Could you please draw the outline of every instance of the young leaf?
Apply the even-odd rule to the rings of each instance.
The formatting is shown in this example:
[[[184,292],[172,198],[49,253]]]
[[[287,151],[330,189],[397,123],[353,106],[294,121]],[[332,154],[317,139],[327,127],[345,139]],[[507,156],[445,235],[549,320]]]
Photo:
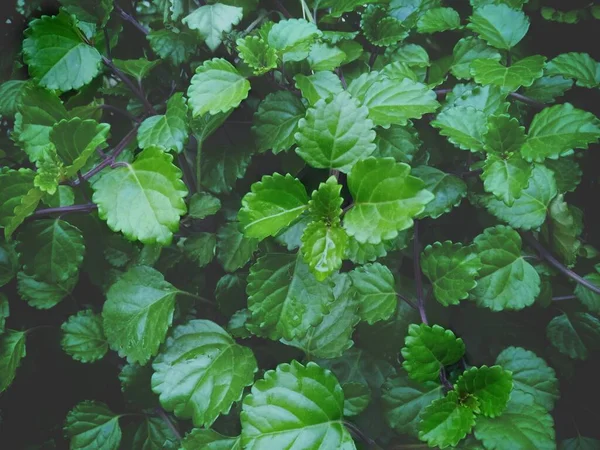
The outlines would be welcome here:
[[[29,169],[22,168],[18,170],[11,170],[0,172],[0,226],[7,228],[14,228],[14,224],[16,219],[15,209],[22,205],[24,200],[30,191],[34,189],[34,184],[35,173]]]
[[[476,287],[472,290],[471,295],[479,306],[486,307],[494,311],[509,310],[518,310],[533,304],[540,291],[540,277],[533,267],[521,256],[522,241],[518,233],[509,227],[501,225],[487,229],[473,240],[482,265],[480,269]]]
[[[449,212],[460,204],[462,200],[467,194],[467,187],[464,181],[457,177],[449,174],[430,166],[417,166],[410,173],[424,181],[426,189],[434,195],[434,199],[425,206],[425,210],[416,217],[420,218],[430,217],[436,219],[445,213]]]
[[[456,388],[460,396],[471,395],[477,399],[478,407],[482,415],[486,417],[496,417],[502,414],[507,404],[513,388],[513,382],[511,373],[498,365],[490,367],[484,365],[480,367],[472,367],[461,375],[456,382]]]
[[[90,310],[84,310],[74,315],[70,316],[68,320],[61,325],[62,334],[61,345],[64,351],[74,359],[86,363],[93,362],[103,358],[108,350],[108,344],[104,335],[101,316],[95,314]]]
[[[0,337],[0,393],[4,392],[10,385],[14,379],[17,369],[20,364],[22,358],[26,357],[26,350],[25,343],[26,333],[13,330],[6,330]]]
[[[181,20],[186,25],[192,30],[196,31],[205,42],[209,49],[213,52],[221,45],[223,38],[223,34],[231,32],[232,28],[241,21],[243,14],[242,8],[219,3],[201,6]]]
[[[430,326],[423,324],[419,325],[411,324],[408,329],[408,334],[405,339],[405,345],[400,352],[404,358],[403,366],[412,380],[423,382],[438,381],[440,371],[445,366],[456,363],[464,355],[465,347],[463,340],[455,336],[453,332],[436,325]]]
[[[241,415],[243,447],[261,450],[299,446],[306,449],[333,448],[341,450],[352,450],[356,448],[351,436],[341,421],[343,413],[344,394],[342,388],[332,373],[311,362],[304,366],[293,360],[291,364],[280,364],[276,370],[267,371],[262,379],[257,381],[252,388],[251,394],[244,398]]]
[[[288,20],[281,20],[271,27],[267,39],[268,45],[276,50],[278,55],[285,60],[297,61],[304,59],[308,56],[310,45],[322,34],[314,24],[303,19],[290,19]]]
[[[397,236],[399,232],[412,226],[414,217],[421,213],[425,208],[426,204],[433,200],[433,194],[426,190],[423,182],[419,179],[410,175],[410,166],[402,163],[397,163],[391,158],[367,158],[356,163],[348,176],[348,186],[355,205],[346,213],[344,220],[344,227],[350,236],[354,237],[359,242],[377,244],[384,240],[392,239]]]
[[[116,67],[125,73],[133,77],[141,84],[142,81],[150,72],[154,68],[161,63],[161,60],[159,59],[151,61],[145,58],[138,58],[140,59],[125,60],[113,59],[113,63],[114,63]]]
[[[396,309],[397,301],[394,279],[393,275],[387,267],[379,263],[373,263],[358,267],[349,273],[353,285],[359,297],[359,312],[360,318],[370,324],[383,320],[389,319]]]
[[[178,66],[189,59],[190,56],[195,52],[198,45],[197,38],[192,32],[182,31],[175,29],[160,29],[151,32],[146,36],[153,51],[162,58],[169,60],[174,66]]]
[[[600,83],[600,63],[596,61],[587,53],[578,53],[572,52],[559,55],[546,64],[546,75],[560,75],[569,78],[575,79],[578,86],[589,88],[597,87]]]
[[[516,153],[505,158],[492,154],[488,154],[483,167],[483,173],[480,175],[484,182],[484,190],[492,194],[498,199],[502,201],[508,206],[514,205],[516,199],[520,198],[529,183],[532,172],[533,165],[527,162]]]
[[[484,140],[484,135],[486,131],[486,123],[487,119],[484,112],[471,106],[455,106],[444,110],[439,113],[434,121],[431,122],[431,126],[439,129],[442,136],[446,136],[451,143],[464,150],[469,150],[474,152],[483,150],[485,145]]]
[[[551,202],[548,210],[549,216],[546,223],[542,229],[542,235],[551,243],[551,247],[556,254],[570,267],[575,264],[581,244],[579,237],[583,230],[583,224],[582,213],[579,209],[569,206],[564,200],[564,196],[560,193]],[[584,287],[578,284],[576,290]]]
[[[247,35],[244,39],[237,39],[236,43],[240,57],[247,65],[253,69],[253,75],[262,75],[277,67],[277,55],[275,49],[269,47],[267,43],[258,36]]]
[[[295,84],[297,88],[301,91],[302,95],[308,102],[310,106],[314,106],[321,99],[326,100],[343,92],[343,89],[340,78],[332,72],[326,71],[318,71],[311,75],[298,74],[294,76]]]
[[[201,448],[205,450],[242,450],[241,443],[241,436],[235,437],[230,437],[224,436],[210,429],[195,428],[186,435],[181,443],[182,450],[195,450]]]
[[[503,66],[500,62],[494,60],[484,59],[477,59],[472,62],[470,70],[473,77],[477,83],[484,85],[488,84],[498,86],[507,91],[514,91],[523,86],[531,86],[536,79],[542,77],[545,60],[545,56],[535,55],[520,60],[508,67]]]
[[[322,221],[316,221],[309,224],[305,229],[302,235],[302,254],[311,271],[319,282],[323,281],[334,272],[341,268],[347,245],[348,237],[345,230],[338,225],[331,226]]]
[[[419,439],[426,441],[430,447],[436,446],[443,448],[450,446],[455,446],[468,435],[475,424],[475,415],[472,408],[467,405],[461,403],[458,394],[454,391],[450,391],[447,396],[436,400],[429,405],[421,414],[421,420],[418,426],[419,434]]]
[[[333,282],[330,278],[322,282],[318,282],[302,259],[301,255],[270,253],[258,259],[250,269],[247,288],[248,300],[248,307],[252,313],[251,323],[257,329],[255,334],[262,335],[274,340],[282,338],[290,340],[296,337],[303,338],[311,328],[321,323],[324,317],[329,311],[334,300],[333,288]]]
[[[289,174],[284,176],[276,173],[271,176],[264,175],[260,182],[254,183],[251,188],[251,192],[245,195],[242,200],[242,207],[238,214],[238,219],[246,236],[261,240],[274,235],[301,215],[308,205],[308,197],[305,187],[300,181]]]
[[[164,340],[167,332],[172,323],[176,296],[179,291],[172,285],[164,280],[163,275],[156,270],[146,266],[134,266],[120,277],[108,290],[102,313],[105,335],[112,349],[127,357],[130,362],[137,362],[144,364],[157,353],[160,345]]]
[[[189,216],[195,219],[203,219],[206,217],[216,214],[221,208],[221,201],[216,197],[204,192],[195,193],[190,199],[189,204]]]
[[[213,115],[222,112],[226,112],[238,106],[247,96],[250,89],[250,83],[238,72],[234,66],[224,59],[218,58],[214,58],[206,61],[196,69],[196,74],[192,77],[191,84],[187,92],[189,103],[192,108],[192,115],[195,118],[208,112]]]
[[[152,365],[155,372],[152,378],[152,390],[159,395],[161,404],[167,411],[174,411],[175,415],[182,418],[191,418],[196,427],[209,427],[221,413],[228,413],[233,403],[240,400],[245,387],[252,384],[257,367],[255,357],[250,349],[236,344],[232,337],[215,323],[207,320],[193,320],[174,329],[172,336],[168,338]],[[213,393],[207,398],[207,392]]]
[[[487,129],[483,137],[484,143],[484,147],[487,152],[492,152],[498,154],[507,154],[519,151],[526,139],[524,127],[520,126],[518,120],[507,114],[500,114],[489,116],[487,124]]]
[[[64,428],[66,435],[70,440],[70,448],[74,450],[118,450],[122,435],[118,420],[120,416],[113,413],[106,404],[95,401],[83,401],[74,407],[67,415]]]
[[[55,16],[43,16],[39,19],[33,20],[25,32],[26,38],[23,42],[23,48],[24,62],[28,65],[30,74],[38,84],[49,89],[58,89],[62,91],[68,91],[72,89],[78,89],[87,84],[100,72],[100,65],[102,57],[96,48],[83,42],[80,32],[73,17],[63,11]]]
[[[545,361],[534,353],[519,347],[508,347],[499,354],[496,359],[496,364],[500,365],[502,368],[511,372],[514,384],[514,390],[521,391],[533,395],[534,402],[542,406],[548,411],[552,410],[556,401],[559,397],[559,384],[554,369],[548,366]]]
[[[388,11],[383,6],[368,5],[361,17],[361,27],[365,36],[373,45],[385,47],[402,40],[408,36],[408,29],[404,26],[403,22],[388,14]]]
[[[473,61],[477,59],[481,59],[499,61],[501,57],[500,53],[495,49],[489,46],[482,40],[473,36],[469,36],[459,40],[456,44],[453,50],[453,61],[450,71],[457,79],[471,79],[471,74],[470,69]]]
[[[217,258],[226,272],[233,272],[242,267],[251,259],[253,255],[258,249],[259,241],[258,239],[246,237],[239,229],[239,223],[233,222],[220,227],[217,236]]]
[[[458,13],[455,9],[447,7],[440,7],[438,8],[433,8],[426,11],[419,19],[417,23],[417,31],[420,33],[435,33],[460,28],[460,17]]]
[[[487,4],[476,9],[470,18],[470,22],[466,27],[477,33],[492,46],[501,49],[509,50],[521,41],[529,29],[530,22],[526,15],[521,11],[512,8],[505,4]]]
[[[176,93],[168,100],[166,113],[163,115],[158,115],[147,118],[143,121],[138,130],[137,138],[139,147],[143,149],[154,146],[162,149],[166,151],[173,151],[182,152],[188,137],[188,110],[187,105],[182,93]]]
[[[571,315],[564,314],[554,317],[548,324],[546,331],[547,338],[559,352],[573,359],[586,360],[591,350],[596,352],[600,347],[600,320],[588,313],[575,313]]]
[[[309,205],[309,210],[311,217],[317,220],[323,221],[328,224],[332,224],[336,225],[340,223],[340,217],[342,213],[341,207],[343,200],[340,194],[342,187],[334,176],[330,176],[325,183],[320,183],[318,189],[313,191]]]
[[[121,231],[129,240],[138,240],[145,244],[159,243],[165,245],[170,244],[174,232],[178,230],[180,217],[187,211],[184,199],[188,192],[185,185],[181,179],[182,173],[172,162],[172,156],[155,147],[151,147],[140,152],[133,163],[113,169],[98,179],[92,186],[94,193],[92,199],[98,206],[99,217],[107,222],[108,227],[115,232]]]
[[[337,169],[343,172],[348,172],[357,161],[370,155],[375,149],[374,139],[373,122],[367,118],[369,111],[365,106],[359,106],[358,101],[354,99],[347,93],[341,93],[327,101],[319,100],[314,107],[308,109],[305,117],[298,122],[298,132],[294,135],[298,145],[296,152],[311,166],[317,168]]]

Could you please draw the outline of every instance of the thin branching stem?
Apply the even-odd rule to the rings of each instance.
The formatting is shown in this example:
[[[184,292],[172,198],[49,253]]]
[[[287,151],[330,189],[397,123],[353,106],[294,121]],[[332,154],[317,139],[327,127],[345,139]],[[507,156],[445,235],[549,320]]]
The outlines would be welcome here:
[[[567,295],[563,296],[560,296],[552,297],[552,301],[562,301],[575,299],[578,298],[574,295]]]
[[[156,415],[161,418],[174,435],[180,441],[182,440],[182,436],[178,428],[168,415],[163,408],[159,407],[158,406],[155,410]]]
[[[364,443],[367,449],[376,450],[380,450],[381,448],[373,439],[368,436],[353,423],[348,421],[344,421],[343,424],[350,432],[354,437]]]
[[[141,32],[145,35],[149,34],[148,30],[142,25],[140,23],[136,18],[126,12],[119,6],[115,4],[115,10],[120,17],[131,24]]]
[[[34,212],[31,217],[36,218],[47,216],[47,215],[58,214],[62,215],[70,213],[87,213],[92,211],[96,209],[97,205],[93,203],[84,204],[67,206],[51,208],[40,209]]]
[[[122,81],[142,103],[146,111],[152,115],[156,115],[157,114],[152,105],[148,100],[142,91],[120,70],[114,65],[113,61],[102,55],[102,60],[105,65],[110,68],[114,75]]]
[[[428,320],[426,315],[424,298],[423,293],[422,274],[420,264],[420,257],[421,247],[419,237],[419,222],[415,219],[414,224],[413,253],[413,259],[414,273],[417,297],[417,305],[421,319],[424,324],[428,325]]]

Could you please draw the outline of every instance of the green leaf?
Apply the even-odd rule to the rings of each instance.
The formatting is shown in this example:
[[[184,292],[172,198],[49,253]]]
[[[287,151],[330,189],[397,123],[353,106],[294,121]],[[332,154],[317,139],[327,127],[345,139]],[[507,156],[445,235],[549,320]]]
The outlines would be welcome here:
[[[502,366],[497,365],[490,367],[484,365],[480,367],[472,367],[461,375],[456,382],[456,388],[461,396],[470,395],[474,396],[477,400],[478,407],[481,414],[486,417],[496,417],[502,414],[507,405],[510,396],[513,389],[513,379],[510,371],[504,370]]]
[[[389,46],[397,42],[402,40],[408,36],[408,29],[404,26],[403,22],[388,14],[387,9],[383,7],[374,5],[368,5],[362,15],[360,24],[364,34],[371,44],[382,47]]]
[[[509,310],[518,310],[533,304],[540,291],[540,277],[533,267],[521,255],[522,240],[518,233],[509,227],[501,225],[487,229],[473,240],[482,265],[480,269],[476,287],[472,290],[471,294],[478,306],[489,308],[494,311]]]
[[[61,345],[64,351],[74,359],[86,363],[93,362],[103,358],[108,350],[108,344],[104,335],[101,316],[95,314],[90,310],[84,310],[74,315],[70,316],[68,320],[61,325],[62,334]]]
[[[402,365],[412,380],[423,382],[439,380],[439,374],[441,369],[460,360],[466,350],[463,340],[455,336],[453,332],[436,325],[430,326],[423,324],[419,325],[411,324],[408,329],[408,334],[405,339],[405,345],[401,351],[404,361]]]
[[[194,450],[198,449],[211,450],[241,450],[241,437],[230,437],[224,436],[210,429],[202,429],[196,428],[189,432],[185,437],[181,443],[182,450]]]
[[[8,80],[1,84],[0,85],[0,116],[9,117],[14,117],[18,109],[19,104],[22,102],[22,96],[23,92],[27,86],[27,82],[22,80]]]
[[[429,166],[418,166],[412,170],[411,174],[424,181],[426,189],[434,195],[434,199],[426,205],[424,211],[417,216],[419,218],[430,217],[435,219],[446,213],[451,211],[453,207],[458,206],[467,194],[467,185],[459,178]]]
[[[487,119],[484,112],[471,106],[455,106],[441,111],[437,116],[435,120],[431,122],[431,126],[438,128],[441,135],[446,136],[451,143],[464,150],[469,150],[474,152],[483,150],[485,145],[484,140],[484,135],[486,132],[486,123]]]
[[[243,8],[217,3],[199,7],[189,15],[182,19],[182,23],[188,26],[191,30],[195,30],[204,41],[209,49],[213,52],[220,46],[223,40],[223,35],[230,32],[235,24],[236,25],[241,21],[243,14]]]
[[[236,344],[232,337],[218,325],[208,320],[193,320],[174,329],[172,336],[168,338],[160,353],[153,363],[154,374],[152,378],[152,390],[159,395],[161,404],[167,411],[173,411],[177,417],[186,419],[191,418],[195,426],[209,427],[219,415],[228,413],[233,403],[240,400],[245,387],[252,384],[257,367],[255,357],[250,349]]]
[[[217,236],[217,257],[226,272],[233,272],[242,267],[251,259],[253,255],[258,249],[259,240],[247,237],[239,230],[239,223],[233,222],[220,227]]]
[[[10,385],[14,379],[16,371],[20,364],[22,358],[26,357],[26,350],[25,343],[26,333],[13,330],[6,330],[0,337],[0,393],[5,391]]]
[[[324,222],[320,221],[316,221],[309,224],[305,229],[302,235],[302,253],[304,260],[308,265],[311,271],[319,282],[323,281],[334,272],[341,268],[346,249],[348,237],[345,230],[338,225],[331,226]]]
[[[516,154],[503,158],[494,154],[489,154],[486,159],[481,176],[484,182],[484,189],[509,206],[514,205],[516,199],[520,198],[523,192],[528,185],[532,172],[533,166]]]
[[[252,129],[256,137],[257,149],[260,153],[270,149],[276,154],[282,151],[288,150],[294,143],[294,135],[298,128],[299,121],[304,117],[306,109],[301,100],[290,92],[286,91],[278,91],[269,94],[260,104],[257,111],[254,116],[254,124]]]
[[[464,247],[459,243],[453,244],[450,240],[443,243],[437,242],[426,247],[423,253],[421,261],[421,268],[426,277],[431,281],[435,298],[444,306],[460,304],[460,300],[468,298],[468,292],[476,286],[476,278],[482,263],[471,247]]]
[[[127,448],[146,450],[175,450],[179,448],[179,441],[177,437],[162,418],[146,416],[139,424],[130,427],[131,437],[131,447]]]
[[[600,313],[600,295],[588,289],[581,284],[577,284],[574,292],[580,302],[589,309],[592,313]],[[585,280],[597,286],[600,286],[600,273],[595,273],[588,274],[584,278]]]
[[[386,421],[397,433],[404,434],[409,434],[416,437],[418,436],[418,431],[417,427],[421,419],[421,415],[425,408],[434,401],[442,397],[443,393],[441,384],[433,382],[418,383],[412,380],[403,371],[399,375],[386,381],[382,388],[382,395],[383,407]]]
[[[189,103],[192,108],[192,115],[195,118],[208,112],[213,115],[222,112],[226,112],[238,106],[248,95],[250,88],[250,83],[238,72],[234,66],[224,59],[218,58],[214,58],[206,61],[196,69],[196,74],[192,77],[191,84],[187,92]]]
[[[6,320],[10,315],[8,298],[7,298],[5,294],[0,294],[0,335],[1,335],[5,332],[5,328]]]
[[[346,54],[338,47],[329,45],[325,43],[316,42],[311,47],[307,60],[311,69],[314,71],[330,71],[335,69],[341,65],[346,59]]]
[[[589,144],[597,143],[600,138],[600,121],[594,114],[575,108],[569,103],[547,107],[535,115],[530,126],[527,139],[521,150],[523,157],[530,161],[542,161],[546,158],[557,159],[562,153],[575,148],[587,148]]]
[[[273,236],[301,215],[308,205],[308,197],[304,185],[297,179],[288,174],[284,176],[276,173],[271,176],[263,176],[260,182],[254,183],[251,188],[251,192],[245,195],[242,200],[242,207],[238,214],[238,218],[245,236],[262,240],[269,236]]]
[[[579,435],[575,438],[567,439],[561,442],[559,448],[561,450],[597,450],[600,446],[600,441],[596,439],[583,436]]]
[[[178,243],[178,247],[182,248],[183,251],[187,258],[195,263],[198,268],[202,268],[209,264],[214,259],[216,248],[216,236],[212,233],[201,232],[181,239]]]
[[[554,103],[555,99],[565,94],[565,92],[572,88],[573,84],[572,80],[559,76],[543,76],[535,81],[532,85],[523,91],[524,95],[544,103]]]
[[[216,194],[222,194],[231,192],[237,180],[243,177],[250,162],[252,155],[250,147],[242,146],[229,146],[225,147],[218,145],[202,148],[201,163],[201,184],[208,190]]]
[[[433,194],[426,190],[423,182],[419,179],[410,175],[410,166],[402,163],[397,163],[391,158],[367,158],[356,163],[348,176],[348,187],[354,201],[354,205],[346,214],[344,220],[344,227],[349,235],[355,238],[359,242],[377,244],[383,240],[394,239],[399,232],[412,226],[414,217],[424,211],[426,204],[433,200]]]
[[[343,172],[348,172],[357,161],[370,155],[375,149],[374,139],[373,122],[367,118],[369,111],[365,106],[360,106],[359,102],[346,93],[341,93],[326,101],[321,99],[312,107],[307,110],[305,118],[300,120],[295,138],[298,145],[296,152],[311,166],[317,168],[337,169]]]
[[[302,259],[301,255],[270,253],[258,259],[250,269],[247,288],[248,300],[248,307],[252,313],[252,323],[258,331],[254,334],[266,336],[271,339],[276,340],[282,337],[288,340],[304,337],[311,328],[321,323],[324,317],[329,311],[334,298],[332,287],[333,282],[330,278],[322,282],[318,282]]]
[[[334,176],[330,176],[325,183],[320,183],[318,189],[313,191],[309,205],[309,211],[312,218],[316,220],[321,220],[328,224],[338,225],[340,222],[340,217],[342,213],[341,207],[343,200],[341,193],[342,185],[338,184],[338,180]]]
[[[433,33],[456,29],[460,28],[460,17],[458,13],[455,9],[446,7],[433,8],[426,11],[419,19],[417,23],[417,29],[419,33]]]
[[[519,60],[509,67],[505,67],[498,61],[487,59],[476,59],[471,64],[471,72],[476,82],[483,85],[488,84],[498,86],[507,91],[514,91],[523,86],[531,86],[536,79],[542,77],[545,60],[544,56],[536,55]]]
[[[396,310],[397,302],[395,287],[394,277],[390,270],[385,266],[379,263],[374,263],[361,266],[356,268],[350,272],[350,277],[353,285],[359,296],[359,314],[360,318],[370,324],[383,320],[389,319]]]
[[[189,204],[189,216],[195,219],[203,219],[217,213],[221,208],[221,201],[216,197],[204,192],[195,193],[190,199]]]
[[[447,396],[436,400],[427,407],[421,414],[421,421],[418,426],[419,434],[419,439],[428,443],[431,447],[436,446],[443,448],[450,446],[455,446],[470,433],[475,423],[475,415],[472,409],[468,405],[462,404],[458,395],[455,391],[450,391]]]
[[[451,68],[451,72],[457,79],[471,79],[471,74],[470,69],[473,61],[477,59],[483,59],[499,61],[501,57],[500,53],[495,49],[489,46],[482,40],[473,36],[469,36],[459,40],[453,50],[453,62]]]
[[[109,0],[59,0],[64,10],[71,15],[75,15],[79,21],[87,22],[100,25],[100,27],[104,27],[106,24],[113,9],[113,3]]]
[[[271,48],[261,37],[249,35],[236,41],[238,52],[240,57],[248,66],[252,68],[254,75],[262,75],[277,67],[277,55],[275,49]]]
[[[552,410],[556,401],[559,397],[559,383],[556,377],[555,371],[547,365],[545,361],[534,353],[519,347],[508,347],[499,354],[496,359],[496,363],[506,370],[511,371],[514,384],[514,390],[521,391],[533,395],[534,402],[542,406],[548,411]]]
[[[143,149],[154,146],[162,149],[166,151],[176,151],[180,154],[183,150],[188,137],[188,127],[187,123],[188,115],[188,110],[185,98],[182,93],[176,93],[168,100],[166,113],[163,115],[158,115],[150,117],[144,120],[138,129],[137,138],[139,147]]]
[[[49,283],[37,280],[34,276],[30,276],[23,272],[17,273],[17,288],[20,296],[24,300],[31,306],[40,309],[48,309],[53,307],[71,293],[78,281],[78,275],[72,277],[63,282],[55,283]]]
[[[138,240],[145,244],[160,244],[167,245],[171,242],[174,232],[178,230],[180,217],[186,213],[185,197],[188,193],[185,185],[181,179],[182,173],[172,162],[172,156],[153,146],[138,154],[134,162],[112,169],[92,184],[94,192],[92,200],[98,205],[99,218],[107,221],[108,228],[116,232],[122,232],[129,240]]]
[[[556,183],[552,171],[540,165],[534,165],[532,172],[527,188],[523,190],[521,196],[517,198],[511,206],[506,205],[503,201],[490,196],[485,201],[485,205],[490,212],[513,227],[528,230],[536,228],[542,225],[546,218],[549,203],[557,195]]]
[[[560,75],[567,78],[575,79],[578,86],[589,88],[594,88],[600,85],[600,63],[596,61],[587,53],[580,53],[572,52],[559,55],[546,64],[546,75]]]
[[[58,184],[62,177],[62,169],[63,171],[62,163],[58,162],[57,158],[54,154],[52,158],[45,158],[37,162],[37,172],[34,181],[34,186],[43,192],[49,195],[55,194],[58,188]]]
[[[420,140],[417,132],[412,125],[402,126],[393,125],[386,129],[381,127],[377,128],[375,141],[376,149],[371,156],[379,158],[392,157],[398,162],[402,162],[407,164],[411,163],[422,144]]]
[[[335,300],[331,305],[331,309],[320,324],[310,328],[308,332],[304,337],[291,340],[281,340],[286,344],[299,348],[304,351],[308,358],[336,358],[341,356],[344,351],[353,346],[352,336],[355,327],[360,319],[358,313],[359,301],[348,274],[340,274],[333,277],[335,283],[334,292]]]
[[[546,332],[548,339],[555,348],[561,353],[568,356],[573,359],[585,360],[591,351],[597,351],[600,347],[600,320],[590,314],[577,312],[571,315],[564,314],[554,317],[547,325]]]
[[[344,397],[344,409],[343,413],[345,417],[349,417],[358,415],[363,412],[368,405],[371,399],[371,396],[369,388],[363,384],[350,382],[343,385]]]
[[[24,62],[28,65],[30,75],[40,85],[49,89],[57,89],[64,91],[78,89],[87,84],[99,73],[102,57],[96,48],[83,42],[81,34],[76,25],[75,19],[64,11],[55,16],[44,16],[31,22],[25,33],[26,38],[23,42],[23,50]]]
[[[289,60],[296,61],[305,59],[308,55],[311,44],[322,34],[314,24],[303,19],[289,19],[287,20],[281,20],[271,27],[268,33],[267,39],[268,45],[277,51],[277,54],[285,60]]]
[[[155,53],[163,59],[168,59],[173,65],[178,66],[189,59],[190,56],[196,51],[198,44],[195,35],[190,32],[184,31],[179,32],[175,29],[160,29],[155,31],[151,31],[147,36],[150,46]]]
[[[526,15],[521,11],[512,8],[505,4],[489,4],[481,7],[476,8],[467,27],[478,34],[493,47],[509,50],[521,41],[529,29],[530,22]]]
[[[276,370],[267,371],[262,379],[257,381],[252,388],[251,394],[244,398],[241,415],[243,447],[258,450],[278,448],[291,448],[295,446],[308,450],[329,449],[352,450],[356,448],[349,432],[342,423],[344,396],[342,388],[332,373],[311,362],[304,366],[293,360],[291,364],[280,364]]]
[[[487,123],[487,129],[483,137],[485,151],[502,154],[518,152],[526,139],[524,127],[520,126],[519,121],[507,114],[491,115]]]
[[[29,275],[35,276],[39,281],[44,281],[48,283],[58,283],[63,282],[77,274],[83,259],[85,248],[83,237],[80,230],[65,221],[58,219],[44,219],[29,223],[18,236],[19,240],[18,248],[24,271]]]
[[[506,409],[501,416],[496,418],[478,417],[474,432],[477,439],[481,440],[486,449],[495,450],[513,450],[517,445],[521,448],[527,448],[543,450],[552,450],[556,448],[555,435],[552,416],[542,407],[536,404],[532,395],[519,391],[514,391]]]
[[[349,238],[345,257],[355,263],[360,264],[374,261],[379,258],[386,256],[388,250],[392,250],[393,246],[392,241],[383,241],[378,244],[362,243],[351,237]]]
[[[0,239],[0,287],[4,286],[14,278],[17,272],[20,267],[18,259],[18,255],[13,245],[12,245]]]
[[[149,74],[152,69],[161,63],[161,60],[159,59],[151,61],[145,58],[140,58],[138,59],[123,60],[117,59],[113,59],[113,63],[114,63],[116,67],[125,73],[135,78],[140,84],[145,77]]]
[[[575,264],[581,244],[579,237],[583,230],[583,222],[582,213],[579,209],[569,206],[564,200],[563,194],[559,194],[551,202],[548,209],[549,216],[542,230],[542,234],[546,240],[550,242],[553,252],[558,255],[565,264],[570,267]]]
[[[498,115],[506,113],[510,105],[506,100],[507,93],[497,86],[479,86],[470,82],[469,84],[457,84],[447,98],[447,102],[443,110],[444,111],[453,107],[472,107],[484,113],[484,117],[488,118],[494,114]],[[487,130],[487,126],[483,133],[485,134]]]
[[[151,365],[141,366],[137,364],[126,363],[123,367],[118,375],[121,385],[121,390],[127,403],[148,408],[152,408],[158,406],[158,398],[151,390],[151,377],[153,373]]]
[[[130,362],[138,362],[143,365],[153,356],[157,354],[160,344],[164,341],[167,331],[172,323],[176,296],[179,291],[172,285],[164,280],[163,275],[155,269],[145,266],[134,266],[118,278],[108,291],[102,314],[105,334],[111,348],[119,352],[120,356],[126,356]]]
[[[120,416],[113,413],[106,404],[96,401],[83,401],[74,407],[67,415],[64,428],[66,435],[70,440],[70,448],[74,450],[118,450],[122,435],[118,421]]]
[[[343,89],[340,78],[332,72],[326,71],[318,71],[311,75],[296,74],[294,77],[296,87],[301,91],[302,95],[308,102],[310,106],[314,106],[321,99],[326,100],[343,92]]]
[[[32,170],[22,168],[17,171],[9,170],[11,171],[0,172],[0,226],[5,227],[5,235],[7,227],[12,234],[11,228],[15,228],[15,223],[19,221],[16,218],[15,209],[20,207],[28,193],[35,188],[33,186],[35,174]]]

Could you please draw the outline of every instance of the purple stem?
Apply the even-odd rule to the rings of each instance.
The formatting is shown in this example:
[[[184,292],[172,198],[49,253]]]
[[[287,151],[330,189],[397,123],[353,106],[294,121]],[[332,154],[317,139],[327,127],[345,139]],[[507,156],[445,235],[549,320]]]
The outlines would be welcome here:
[[[423,294],[422,275],[420,265],[420,256],[421,248],[419,238],[419,223],[416,219],[414,222],[413,257],[414,272],[417,297],[417,305],[421,319],[424,324],[428,325],[428,320],[426,315]]]
[[[97,205],[93,203],[86,204],[66,206],[53,208],[40,209],[34,212],[31,217],[34,218],[54,214],[62,214],[84,212],[88,212],[92,211],[97,208]]]
[[[126,75],[117,68],[111,60],[104,56],[102,56],[102,60],[105,65],[110,68],[117,78],[119,78],[140,100],[143,104],[146,111],[152,115],[156,115],[157,114],[153,107],[147,99],[143,93]]]
[[[576,299],[577,297],[574,295],[568,295],[564,296],[560,296],[552,297],[552,301],[560,301]]]
[[[162,408],[158,407],[155,410],[156,414],[162,419],[171,431],[177,438],[181,442],[182,438],[181,434],[176,426],[171,420],[169,416],[167,414]]]
[[[131,15],[125,12],[122,8],[117,5],[115,5],[115,10],[122,19],[130,23],[145,35],[149,34],[148,30],[142,25]]]
[[[275,0],[275,4],[278,10],[288,19],[292,18],[292,16],[289,12],[283,5],[279,0]]]

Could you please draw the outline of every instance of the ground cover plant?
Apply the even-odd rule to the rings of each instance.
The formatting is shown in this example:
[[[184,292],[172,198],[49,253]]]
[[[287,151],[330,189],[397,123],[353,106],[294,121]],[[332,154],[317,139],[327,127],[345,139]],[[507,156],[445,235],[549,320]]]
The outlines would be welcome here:
[[[600,361],[600,240],[598,214],[599,66],[596,50],[599,8],[593,4],[513,0],[226,0],[18,1],[2,5],[0,196],[0,444],[10,449],[290,449],[299,450],[451,448],[499,450],[600,449],[597,368]]]

